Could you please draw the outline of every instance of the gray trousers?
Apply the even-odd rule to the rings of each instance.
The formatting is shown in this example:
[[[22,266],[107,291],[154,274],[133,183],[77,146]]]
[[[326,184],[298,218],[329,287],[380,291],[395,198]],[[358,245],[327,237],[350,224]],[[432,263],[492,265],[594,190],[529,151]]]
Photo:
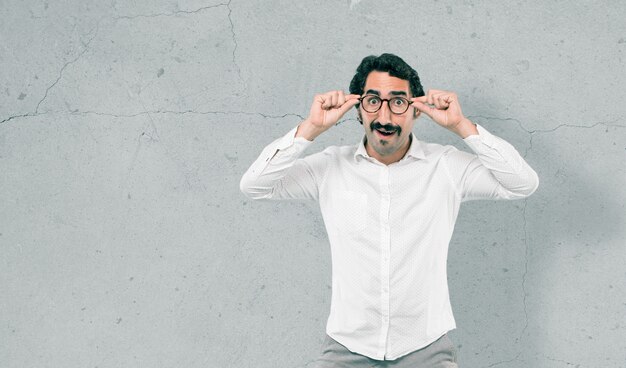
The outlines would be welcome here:
[[[456,361],[456,356],[457,352],[455,346],[445,333],[441,338],[421,349],[408,354],[395,360],[387,361],[375,360],[350,351],[346,348],[327,335],[322,347],[322,355],[317,359],[311,368],[377,368],[382,367],[405,368],[458,368]]]

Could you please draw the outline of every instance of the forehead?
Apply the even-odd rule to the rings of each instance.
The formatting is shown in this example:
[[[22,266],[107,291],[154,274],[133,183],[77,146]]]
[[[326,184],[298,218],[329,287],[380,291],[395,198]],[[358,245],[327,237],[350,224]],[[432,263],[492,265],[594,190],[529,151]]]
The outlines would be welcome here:
[[[364,91],[373,90],[377,90],[382,96],[392,91],[404,91],[408,95],[410,94],[409,89],[409,81],[401,79],[396,77],[390,76],[388,72],[372,71],[368,76],[364,87]]]

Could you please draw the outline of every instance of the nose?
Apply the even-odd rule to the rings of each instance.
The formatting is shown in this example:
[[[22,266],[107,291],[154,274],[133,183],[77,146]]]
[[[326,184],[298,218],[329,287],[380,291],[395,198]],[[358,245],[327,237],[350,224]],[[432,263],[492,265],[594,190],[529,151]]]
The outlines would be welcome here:
[[[391,114],[392,114],[389,107],[389,102],[387,101],[383,101],[381,106],[378,112],[379,122],[383,124],[386,124],[391,123]]]

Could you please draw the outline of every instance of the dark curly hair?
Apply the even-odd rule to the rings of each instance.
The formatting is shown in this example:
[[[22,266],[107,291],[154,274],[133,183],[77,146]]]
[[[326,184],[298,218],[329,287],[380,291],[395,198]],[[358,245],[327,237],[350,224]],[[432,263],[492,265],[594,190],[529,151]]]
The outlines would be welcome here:
[[[425,95],[417,72],[402,59],[394,54],[386,53],[379,56],[370,55],[364,58],[356,69],[356,73],[350,83],[349,90],[351,94],[355,94],[362,95],[366,80],[370,72],[375,71],[384,72],[388,72],[390,76],[396,77],[405,80],[409,81],[410,91],[413,97],[419,97]],[[360,107],[357,103],[356,108]]]

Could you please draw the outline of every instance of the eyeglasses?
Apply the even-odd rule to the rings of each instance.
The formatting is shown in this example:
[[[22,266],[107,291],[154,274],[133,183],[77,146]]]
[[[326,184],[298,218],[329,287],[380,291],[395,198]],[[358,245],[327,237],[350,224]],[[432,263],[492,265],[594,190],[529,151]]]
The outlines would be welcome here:
[[[392,113],[398,115],[405,113],[413,102],[403,97],[393,97],[389,99],[382,99],[376,95],[368,94],[358,99],[361,103],[364,110],[369,113],[374,113],[378,111],[382,106],[383,102],[387,102],[389,108]]]

